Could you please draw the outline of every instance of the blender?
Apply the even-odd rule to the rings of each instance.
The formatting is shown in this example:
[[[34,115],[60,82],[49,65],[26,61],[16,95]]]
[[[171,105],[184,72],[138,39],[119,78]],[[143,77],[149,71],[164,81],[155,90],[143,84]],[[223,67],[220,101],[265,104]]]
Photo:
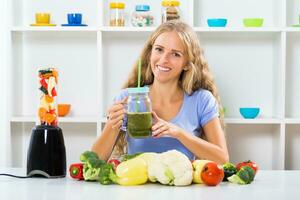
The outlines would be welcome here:
[[[66,176],[66,154],[64,140],[62,130],[58,125],[58,117],[56,101],[57,93],[58,71],[54,68],[43,68],[38,70],[38,74],[40,95],[40,101],[38,109],[38,123],[32,130],[28,151],[27,158],[27,176],[39,176],[49,178],[57,178]]]

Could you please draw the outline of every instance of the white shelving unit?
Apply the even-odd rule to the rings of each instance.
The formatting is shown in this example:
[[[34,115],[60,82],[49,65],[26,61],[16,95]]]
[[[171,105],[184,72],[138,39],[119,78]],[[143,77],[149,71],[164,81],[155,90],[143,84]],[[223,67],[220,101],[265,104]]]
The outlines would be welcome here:
[[[27,0],[11,0],[9,9],[10,29],[10,60],[7,66],[9,102],[5,129],[11,133],[5,139],[11,143],[7,145],[11,159],[6,165],[17,167],[26,166],[26,155],[30,133],[36,121],[35,115],[38,103],[38,91],[36,82],[37,68],[41,66],[53,66],[58,68],[60,75],[59,102],[67,102],[72,104],[72,112],[68,117],[59,119],[60,125],[63,129],[67,150],[68,163],[77,162],[80,153],[89,148],[100,132],[105,120],[104,116],[107,107],[120,89],[149,35],[160,23],[160,1],[125,0],[127,16],[126,27],[108,27],[109,1],[97,0],[86,1],[48,0],[41,1]],[[226,134],[231,161],[235,162],[251,159],[257,162],[261,169],[300,169],[296,153],[300,151],[299,141],[300,137],[300,92],[299,68],[300,58],[297,53],[300,49],[300,28],[290,27],[298,22],[300,0],[229,0],[225,1],[209,0],[181,0],[182,19],[193,27],[200,39],[220,93],[223,104],[226,108]],[[137,3],[148,3],[156,20],[154,26],[149,28],[137,28],[130,26],[130,14]],[[35,12],[50,12],[52,21],[57,27],[32,27],[28,25],[34,22]],[[59,25],[66,22],[66,15],[73,12],[83,13],[83,20],[89,27],[63,27]],[[261,107],[261,112],[258,118],[251,120],[243,119],[239,113],[239,107],[249,107],[252,106]],[[249,17],[261,17],[265,19],[263,28],[244,28],[241,19]],[[206,18],[228,18],[228,26],[224,28],[209,28],[206,23]]]

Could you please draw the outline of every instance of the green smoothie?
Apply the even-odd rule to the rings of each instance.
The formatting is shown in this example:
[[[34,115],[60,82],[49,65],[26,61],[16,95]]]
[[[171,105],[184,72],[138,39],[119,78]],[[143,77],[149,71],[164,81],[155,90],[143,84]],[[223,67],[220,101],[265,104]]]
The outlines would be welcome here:
[[[152,118],[151,112],[137,112],[133,113],[133,112],[130,113],[131,112],[127,113],[127,121],[128,119],[127,126],[127,130],[129,135],[134,138],[142,138],[151,136]]]

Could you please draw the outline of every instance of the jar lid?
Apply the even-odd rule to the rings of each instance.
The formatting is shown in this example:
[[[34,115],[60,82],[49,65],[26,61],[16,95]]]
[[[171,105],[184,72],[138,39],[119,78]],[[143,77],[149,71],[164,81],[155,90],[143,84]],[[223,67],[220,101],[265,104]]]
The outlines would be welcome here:
[[[135,10],[138,11],[149,11],[150,10],[150,6],[148,5],[136,5]]]
[[[146,87],[141,87],[127,88],[128,93],[148,93],[149,91],[149,87],[148,87],[144,86]]]
[[[125,4],[120,2],[111,2],[110,4],[110,8],[116,9],[114,8],[124,9],[125,8]]]
[[[179,6],[180,4],[180,2],[176,0],[163,0],[162,2],[162,6],[166,6],[164,7],[169,6]]]

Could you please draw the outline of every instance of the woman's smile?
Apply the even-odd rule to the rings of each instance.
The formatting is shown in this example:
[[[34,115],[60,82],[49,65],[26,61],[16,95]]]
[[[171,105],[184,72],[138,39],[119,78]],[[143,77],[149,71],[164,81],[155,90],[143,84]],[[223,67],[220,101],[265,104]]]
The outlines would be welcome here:
[[[171,68],[164,66],[160,65],[156,65],[156,69],[160,70],[158,71],[168,72],[172,69]]]

